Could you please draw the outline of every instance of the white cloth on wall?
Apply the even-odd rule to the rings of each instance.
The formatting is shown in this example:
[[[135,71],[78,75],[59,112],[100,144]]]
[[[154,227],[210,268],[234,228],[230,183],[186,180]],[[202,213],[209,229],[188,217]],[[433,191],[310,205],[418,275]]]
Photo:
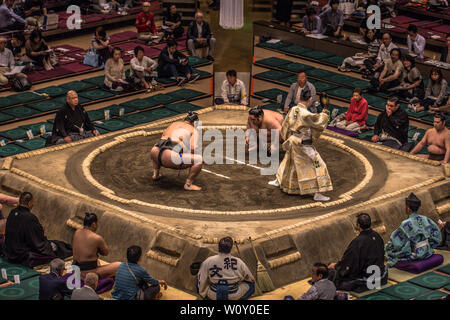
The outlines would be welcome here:
[[[221,0],[220,3],[220,19],[219,24],[222,28],[227,29],[239,29],[243,27],[244,23],[244,0]]]

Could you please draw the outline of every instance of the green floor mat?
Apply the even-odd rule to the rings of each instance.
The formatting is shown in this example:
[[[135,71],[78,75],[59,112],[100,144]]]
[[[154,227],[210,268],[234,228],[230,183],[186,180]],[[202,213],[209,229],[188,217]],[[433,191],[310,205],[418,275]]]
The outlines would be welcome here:
[[[337,86],[333,84],[323,82],[319,81],[316,81],[313,83],[315,87],[317,92],[322,92],[333,89],[337,88]]]
[[[288,93],[282,90],[274,88],[275,89],[271,89],[255,92],[254,93],[255,95],[275,101],[277,101],[277,97],[281,94],[282,96],[282,100],[284,101]]]
[[[378,292],[373,293],[362,297],[357,299],[358,300],[399,300],[398,298],[391,296],[387,294],[382,293],[378,291]]]
[[[31,151],[34,150],[40,149],[45,147],[46,141],[46,139],[39,137],[29,140],[28,140],[21,142],[15,142],[16,145],[20,145],[19,146]]]
[[[212,62],[211,61],[205,58],[201,58],[193,56],[189,56],[188,58],[190,66],[195,66],[204,64],[208,63]]]
[[[196,73],[200,75],[200,78],[203,78],[212,76],[213,75],[209,72],[198,69],[193,68],[193,73]]]
[[[21,103],[16,99],[10,97],[12,96],[7,96],[9,97],[0,97],[0,108],[2,108],[18,104]]]
[[[399,298],[403,300],[407,300],[415,298],[424,295],[424,294],[432,292],[431,290],[417,286],[408,282],[403,282],[393,286],[380,290],[380,293],[391,295],[391,296]]]
[[[21,153],[28,151],[28,150],[14,144],[8,144],[5,146],[1,146],[0,149],[0,157],[6,157]]]
[[[94,77],[82,80],[80,81],[82,82],[90,85],[90,87],[95,86],[96,86],[100,87],[104,85],[104,81],[105,77],[103,76],[96,76],[98,77]],[[66,85],[68,85],[67,83]]]
[[[118,106],[124,107],[128,107],[132,108],[136,110],[144,109],[144,104],[143,99],[134,99],[132,100],[123,102]]]
[[[0,289],[0,300],[24,300],[33,297],[37,296],[39,293],[39,277],[34,277],[23,281],[22,280],[20,284],[16,284]]]
[[[368,119],[367,117],[366,125],[371,127],[374,126],[377,120],[377,116],[370,114],[368,114]]]
[[[429,289],[439,289],[446,286],[446,285],[450,284],[450,276],[444,275],[439,274],[434,272],[430,272],[423,275],[413,278],[408,281],[412,283]]]
[[[16,118],[25,118],[30,117],[36,115],[40,113],[40,111],[24,106],[17,106],[19,107],[14,107],[4,110],[3,112],[10,115],[15,117]]]
[[[38,100],[40,100],[44,99],[43,97],[35,93],[31,92],[22,92],[24,93],[20,93],[9,96],[9,98],[10,98],[16,101],[21,104],[23,104]]]
[[[13,282],[14,280],[14,275],[18,275],[20,276],[20,280],[21,282],[24,280],[34,277],[39,276],[37,275],[41,274],[33,269],[17,264],[12,264],[7,262],[7,263],[0,264],[0,269],[6,269],[8,280]]]
[[[103,134],[109,133],[110,131],[103,128],[99,127],[95,124],[94,125],[95,129],[102,135]]]
[[[329,109],[330,113],[333,113],[333,110],[337,109],[338,111],[337,115],[336,116],[341,114],[347,112],[348,108],[344,107],[342,107],[334,105],[330,105],[328,109]]]
[[[111,117],[116,116],[116,117],[120,116],[120,109],[124,108],[123,109],[123,115],[130,113],[136,110],[136,108],[124,105],[119,105],[115,104],[101,109],[102,110],[108,110],[110,111],[110,115]]]
[[[278,103],[271,103],[269,104],[263,105],[262,108],[265,109],[269,110],[276,111],[280,109],[282,109],[282,105],[281,107]]]
[[[292,62],[294,63],[285,64],[279,67],[281,68],[281,69],[296,73],[300,73],[298,72],[303,71],[314,69],[314,67],[304,64],[296,62]]]
[[[159,108],[152,110],[148,111],[150,115],[154,117],[157,120],[163,119],[169,117],[175,116],[179,114],[177,112],[164,108]]]
[[[176,95],[173,95],[173,97],[170,93],[168,94],[157,94],[146,99],[146,101],[152,102],[150,101],[152,101],[158,104],[168,104],[173,103],[184,99]]]
[[[161,103],[161,102],[156,101],[150,97],[146,97],[148,98],[141,99],[141,105],[139,106],[134,105],[133,107],[134,107],[138,110],[142,110],[154,107],[162,104]]]
[[[279,49],[285,47],[291,46],[292,44],[287,42],[279,41],[275,43],[262,42],[257,44],[256,46],[264,48],[275,49]]]
[[[97,121],[105,119],[105,115],[103,110],[101,109],[97,109],[99,110],[95,110],[87,111],[88,116],[91,121]]]
[[[327,57],[320,59],[321,62],[328,63],[335,66],[341,66],[345,58],[337,56],[330,56],[332,57]]]
[[[387,102],[387,100],[383,98],[378,97],[368,94],[364,94],[363,96],[366,100],[367,101],[369,106],[371,106],[375,108],[384,110]]]
[[[444,297],[448,295],[447,293],[440,291],[435,291],[428,293],[424,295],[418,297],[414,300],[439,300]]]
[[[305,57],[310,58],[316,60],[320,60],[329,57],[330,57],[334,55],[328,52],[317,50],[311,50],[301,54],[302,57]]]
[[[40,123],[36,123],[28,125],[19,126],[19,128],[22,128],[26,130],[32,130],[33,135],[40,135],[41,133],[41,126],[45,125],[45,132],[51,132],[53,128],[54,127],[50,124],[45,122],[38,122]]]
[[[264,79],[276,81],[281,79],[290,77],[293,75],[292,74],[287,72],[275,70],[271,70],[260,73],[253,75],[258,78],[262,78]]]
[[[297,82],[298,78],[297,75],[291,75],[290,77],[284,78],[283,78],[279,80],[278,81],[290,87],[293,83]]]
[[[437,271],[445,273],[450,275],[450,264],[446,264],[448,265],[442,267],[438,269],[437,270]]]
[[[361,133],[358,135],[358,139],[364,140],[368,140],[369,139],[374,135],[374,131],[372,130],[368,130],[370,131],[365,131]]]
[[[292,63],[292,61],[275,57],[269,57],[271,58],[267,58],[260,60],[259,60],[254,63],[260,64],[265,66],[274,67],[280,67]]]
[[[353,94],[353,90],[346,88],[338,87],[340,88],[330,89],[332,90],[328,90],[325,92],[331,96],[334,96],[339,97],[344,99],[349,100],[352,98]]]
[[[60,87],[64,89],[73,90],[77,92],[89,89],[96,88],[94,87],[103,85],[104,81],[104,76],[99,77],[91,78],[80,81],[74,81],[63,84],[58,87]],[[91,79],[95,79],[97,81],[90,82],[88,81]],[[100,80],[101,77],[101,82]]]
[[[101,89],[93,89],[95,90],[91,90],[82,92],[81,91],[78,95],[85,98],[92,100],[99,100],[109,98],[115,96],[115,94]]]
[[[50,86],[45,88],[37,90],[36,91],[36,92],[41,93],[45,93],[52,97],[61,96],[59,95],[64,95],[72,88],[68,87],[65,88],[61,86]]]
[[[26,130],[22,128],[14,128],[16,129],[12,129],[0,132],[0,136],[8,139],[14,141],[20,139],[24,139],[28,138]]]
[[[409,130],[408,133],[408,138],[412,139],[415,133],[418,132],[420,133],[417,139],[415,140],[419,142],[424,136],[426,132],[426,130],[424,129],[417,129],[415,130]]]
[[[163,77],[164,78],[156,77],[155,80],[160,83],[163,84],[169,85],[170,84],[175,84],[178,82],[175,79]]]
[[[135,124],[133,124],[129,123],[121,119],[112,119],[110,120],[105,121],[102,123],[96,123],[96,127],[102,128],[109,131],[115,131],[131,127]]]
[[[183,102],[179,102],[171,104],[165,105],[165,109],[166,108],[172,111],[183,114],[188,112],[189,111],[195,111],[201,109],[201,107],[197,105],[192,104],[188,102],[182,101]]]
[[[199,91],[188,89],[181,89],[177,90],[170,92],[170,95],[173,96],[183,99],[189,100],[195,98],[205,95],[205,93]]]
[[[327,70],[317,68],[315,69],[311,69],[306,71],[307,76],[319,79],[328,80],[328,78],[329,78],[335,75],[335,73]]]
[[[63,104],[60,100],[52,99],[51,100],[47,100],[30,104],[28,105],[31,107],[42,112],[46,112],[51,111],[58,110],[63,107],[64,103]]]
[[[126,121],[135,125],[142,124],[150,122],[157,120],[154,116],[150,111],[143,111],[145,112],[141,112],[128,115],[120,118],[121,119]]]
[[[351,77],[350,78],[354,79],[347,83],[347,85],[353,88],[359,88],[364,90],[368,89],[371,85],[369,81],[359,79]]]
[[[279,50],[286,53],[288,53],[301,56],[308,52],[310,52],[312,49],[299,45],[293,45],[285,47],[284,47]]]
[[[450,291],[450,285],[448,285],[444,287],[445,290]]]
[[[4,122],[14,119],[14,116],[8,115],[10,114],[0,113],[0,123],[3,122]]]

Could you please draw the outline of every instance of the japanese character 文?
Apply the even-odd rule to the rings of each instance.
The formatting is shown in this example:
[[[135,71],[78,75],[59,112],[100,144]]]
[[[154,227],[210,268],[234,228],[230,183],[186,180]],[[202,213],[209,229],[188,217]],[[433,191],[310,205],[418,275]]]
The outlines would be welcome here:
[[[222,278],[222,274],[221,276],[220,271],[223,269],[216,266],[218,265],[214,265],[212,268],[209,268],[210,273],[211,271],[210,276],[211,278],[215,276],[219,276],[217,277]]]

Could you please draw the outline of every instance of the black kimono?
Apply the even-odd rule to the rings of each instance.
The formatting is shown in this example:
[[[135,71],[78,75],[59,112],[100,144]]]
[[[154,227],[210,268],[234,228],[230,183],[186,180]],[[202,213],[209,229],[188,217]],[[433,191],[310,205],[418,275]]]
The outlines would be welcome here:
[[[330,272],[330,277],[335,283],[337,289],[344,290],[353,290],[358,287],[362,287],[367,289],[365,279],[371,276],[373,274],[367,272],[367,268],[372,265],[377,265],[380,269],[382,280],[387,281],[387,275],[385,274],[384,257],[384,242],[380,235],[371,229],[363,230],[349,245],[344,253],[342,259],[338,262],[334,268],[335,272]]]
[[[93,132],[95,129],[89,118],[88,114],[81,105],[77,105],[73,110],[67,103],[58,111],[56,115],[51,136],[47,140],[47,145],[64,143],[64,138],[69,136],[74,141],[94,136]]]
[[[396,111],[391,114],[391,116],[388,116],[386,110],[380,113],[375,124],[374,135],[380,135],[383,131],[389,135],[397,139],[403,145],[408,142],[408,138],[409,120],[408,115],[400,106]],[[398,148],[399,150],[401,146]]]
[[[72,255],[72,250],[71,246],[59,241],[49,241],[44,234],[44,230],[37,217],[27,208],[22,206],[19,206],[10,212],[6,222],[5,235],[5,240],[3,246],[3,250],[5,255],[9,261],[32,267],[50,262],[53,258],[66,258]]]

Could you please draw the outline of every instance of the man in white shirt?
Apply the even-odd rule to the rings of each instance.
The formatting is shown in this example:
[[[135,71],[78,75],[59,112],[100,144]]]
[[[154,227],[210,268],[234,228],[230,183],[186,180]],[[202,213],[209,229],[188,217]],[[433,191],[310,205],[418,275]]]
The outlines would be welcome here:
[[[248,105],[248,102],[245,85],[241,80],[237,79],[237,74],[235,70],[230,70],[226,72],[227,79],[222,83],[222,88],[221,98],[216,99],[216,104],[231,103],[242,105]]]
[[[382,43],[379,49],[377,57],[375,60],[371,59],[367,59],[363,62],[366,68],[366,74],[364,78],[368,78],[370,74],[374,76],[373,77],[378,79],[380,73],[383,69],[385,62],[390,59],[390,54],[391,50],[398,47],[392,41],[392,36],[388,33],[384,33],[382,37]]]
[[[418,29],[416,25],[412,24],[410,24],[407,29],[408,30],[407,43],[409,54],[417,55],[420,59],[424,59],[424,51],[426,43],[426,41],[424,37],[419,34],[418,33]]]

